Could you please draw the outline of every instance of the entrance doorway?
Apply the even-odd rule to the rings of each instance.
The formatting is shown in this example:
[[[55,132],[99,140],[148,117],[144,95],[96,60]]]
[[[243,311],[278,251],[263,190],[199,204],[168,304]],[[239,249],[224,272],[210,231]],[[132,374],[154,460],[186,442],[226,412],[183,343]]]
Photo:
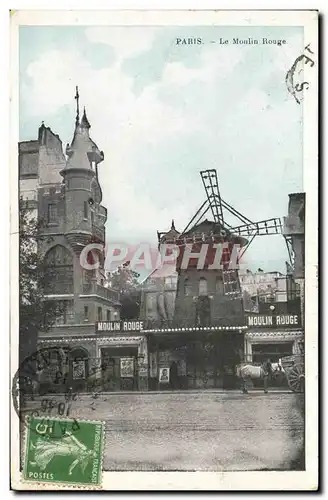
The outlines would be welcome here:
[[[101,364],[102,390],[105,391],[136,390],[138,387],[138,375],[137,371],[138,351],[138,347],[126,347],[101,348]]]
[[[204,341],[193,341],[188,344],[187,359],[188,387],[192,389],[205,389],[216,388],[233,389],[237,386],[236,371],[236,367],[241,361],[241,357],[240,353],[243,353],[243,335],[232,332],[226,332],[222,334],[220,333],[213,335],[204,333]]]
[[[176,362],[174,361],[173,361],[170,366],[170,385],[171,389],[178,389],[180,388],[178,370],[178,366]]]

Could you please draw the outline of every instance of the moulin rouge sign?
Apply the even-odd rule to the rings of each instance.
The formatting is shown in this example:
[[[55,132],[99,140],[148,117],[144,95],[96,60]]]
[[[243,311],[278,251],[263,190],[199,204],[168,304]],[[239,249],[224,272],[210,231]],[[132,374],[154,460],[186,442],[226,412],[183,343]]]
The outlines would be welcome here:
[[[299,315],[262,315],[256,314],[258,315],[249,315],[247,319],[247,323],[248,327],[266,327],[270,328],[271,327],[300,327],[301,325],[300,319]]]
[[[96,325],[96,332],[120,332],[143,331],[143,321],[137,321],[133,320],[131,321],[119,321],[97,322]]]

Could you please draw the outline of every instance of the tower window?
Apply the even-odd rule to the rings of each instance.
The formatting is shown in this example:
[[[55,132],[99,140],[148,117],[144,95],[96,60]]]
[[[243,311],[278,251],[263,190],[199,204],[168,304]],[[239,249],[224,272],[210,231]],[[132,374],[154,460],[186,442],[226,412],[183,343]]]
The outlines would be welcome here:
[[[210,304],[210,300],[208,296],[199,296],[197,301],[196,304],[196,324],[200,326],[206,326],[210,324],[211,320]]]
[[[102,308],[100,307],[98,307],[98,320],[99,322],[102,321]]]
[[[207,296],[208,294],[207,284],[207,280],[204,278],[200,278],[199,283],[199,296]]]
[[[191,296],[192,294],[192,285],[187,278],[186,280],[185,278],[184,287],[184,292],[185,296]]]
[[[48,223],[56,223],[58,222],[58,218],[57,205],[53,203],[49,203],[51,204],[48,204]]]
[[[88,219],[88,205],[87,201],[84,201],[84,219]]]
[[[87,321],[89,320],[88,313],[88,306],[84,306],[84,320]]]

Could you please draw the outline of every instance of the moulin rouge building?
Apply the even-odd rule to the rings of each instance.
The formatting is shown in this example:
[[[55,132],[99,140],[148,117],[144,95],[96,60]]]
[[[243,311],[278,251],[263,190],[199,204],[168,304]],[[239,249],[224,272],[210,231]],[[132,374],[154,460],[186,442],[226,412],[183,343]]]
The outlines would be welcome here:
[[[277,362],[281,357],[299,353],[304,339],[301,288],[296,279],[299,275],[300,262],[304,262],[304,257],[299,250],[303,246],[298,242],[304,239],[304,227],[298,217],[294,229],[287,225],[282,226],[278,218],[253,223],[220,198],[216,171],[200,172],[207,195],[208,204],[204,203],[185,229],[180,234],[173,221],[170,231],[158,233],[159,246],[165,242],[179,245],[180,253],[174,270],[166,277],[157,277],[155,272],[144,282],[141,312],[141,318],[145,319],[149,356],[149,387],[155,389],[237,388],[238,384],[235,375],[236,364],[243,362],[260,363],[269,358]],[[246,286],[237,269],[229,269],[234,246],[238,245],[245,252],[254,236],[267,236],[279,234],[290,239],[288,246],[293,258],[286,276],[279,273],[265,273],[261,269],[250,281],[246,299]],[[225,243],[226,251],[222,258],[222,269],[212,269],[215,258],[215,246]],[[224,220],[222,206],[233,213],[243,223],[237,226],[228,225]],[[202,245],[207,245],[205,264],[198,268]],[[207,208],[211,210],[212,220],[202,220]],[[181,265],[187,251],[189,259],[187,267]],[[164,371],[166,381],[161,377]]]
[[[269,356],[274,361],[284,354],[291,354],[297,350],[297,341],[304,336],[296,298],[293,276],[289,278],[289,291],[279,305],[275,299],[261,304],[255,312],[246,307],[238,271],[227,266],[235,244],[246,250],[252,235],[278,234],[283,231],[278,218],[253,223],[221,199],[215,170],[201,173],[207,198],[186,228],[180,234],[173,222],[170,231],[158,233],[158,244],[171,243],[179,245],[181,251],[174,270],[169,276],[158,278],[152,275],[143,283],[139,318],[127,321],[120,318],[120,298],[118,292],[110,287],[101,261],[98,269],[89,271],[81,266],[80,259],[81,251],[92,242],[105,243],[106,208],[102,204],[102,192],[98,174],[105,156],[90,136],[90,125],[85,110],[80,120],[78,92],[76,93],[77,113],[72,142],[67,146],[65,157],[60,138],[42,123],[37,139],[19,143],[20,194],[26,199],[32,212],[45,220],[44,236],[49,236],[39,248],[41,257],[44,261],[48,278],[45,300],[60,301],[63,311],[49,331],[39,333],[39,347],[60,347],[62,355],[60,360],[54,359],[53,372],[40,373],[41,381],[46,390],[62,390],[69,385],[78,390],[92,390],[94,379],[100,379],[99,387],[104,391],[169,389],[236,388],[235,365],[243,361],[260,362]],[[223,269],[211,269],[215,255],[215,245],[223,243],[227,245]],[[200,253],[203,244],[208,246],[204,265],[198,270],[198,258],[192,257],[192,253]],[[223,217],[223,207],[240,220],[237,226],[228,225]],[[298,243],[302,235],[290,236],[291,230],[289,225],[290,247],[303,248]],[[181,264],[186,251],[190,253],[187,268]],[[203,219],[207,212],[211,211],[211,220]]]

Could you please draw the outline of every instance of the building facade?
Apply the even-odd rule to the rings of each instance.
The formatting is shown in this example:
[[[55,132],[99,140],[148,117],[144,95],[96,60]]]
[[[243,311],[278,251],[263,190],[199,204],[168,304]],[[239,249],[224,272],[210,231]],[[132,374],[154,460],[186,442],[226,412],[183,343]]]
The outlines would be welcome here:
[[[305,193],[293,193],[289,195],[288,213],[287,217],[284,217],[284,234],[289,251],[291,264],[288,268],[288,273],[290,277],[289,293],[293,295],[293,283],[296,283],[299,291],[302,323],[304,326],[304,319],[305,313],[304,309],[305,299],[305,210],[306,204]]]
[[[187,269],[180,269],[181,258],[181,253],[175,270],[166,277],[156,277],[156,271],[143,284],[141,315],[148,341],[149,361],[149,389],[157,389],[236,388],[239,383],[235,376],[236,365],[242,362],[260,364],[269,357],[275,363],[282,357],[301,353],[304,334],[301,314],[300,291],[294,276],[277,272],[265,272],[260,269],[255,274],[250,271],[243,273],[227,269],[219,270],[211,269],[211,256],[202,269],[197,269],[198,259],[191,259]],[[210,221],[206,221],[183,237],[195,241],[195,236],[201,232],[206,243],[206,235],[218,232]],[[171,242],[172,232],[176,242],[179,242],[179,232],[172,226],[168,233],[159,233],[159,243]],[[196,255],[199,248],[193,244],[191,251]],[[163,370],[167,376],[162,380]]]
[[[287,281],[286,276],[279,272],[265,272],[261,269],[254,273],[247,269],[246,272],[239,273],[240,284],[243,295],[244,308],[245,312],[253,313],[268,312],[272,303],[275,303],[278,309],[282,312],[287,312]]]

